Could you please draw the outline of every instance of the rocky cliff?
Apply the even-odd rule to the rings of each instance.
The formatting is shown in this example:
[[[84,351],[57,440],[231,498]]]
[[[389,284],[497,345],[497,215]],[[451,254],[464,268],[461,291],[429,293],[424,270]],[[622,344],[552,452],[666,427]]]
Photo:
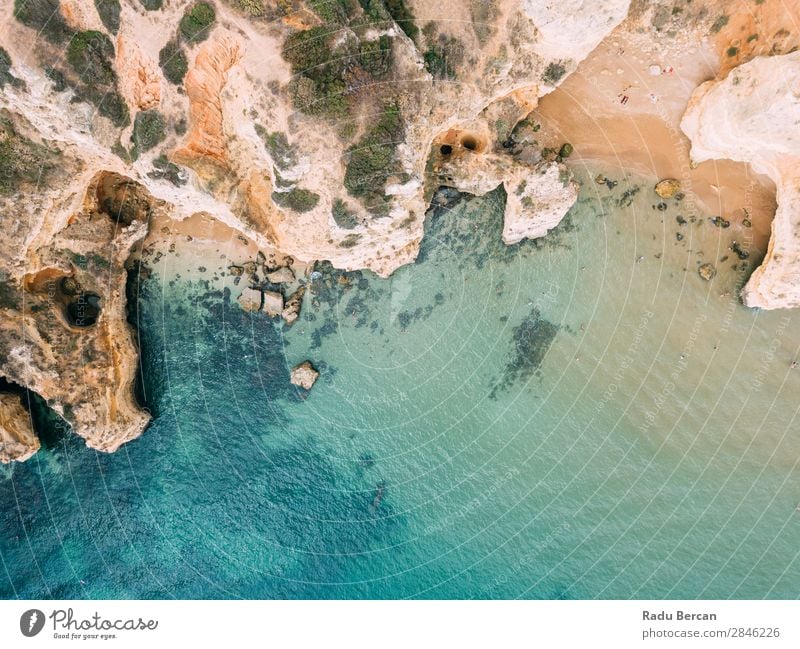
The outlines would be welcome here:
[[[6,225],[0,239],[0,376],[39,393],[91,446],[108,452],[140,434],[149,419],[132,394],[138,350],[126,319],[125,264],[133,247],[146,236],[157,237],[165,221],[215,220],[268,258],[291,257],[299,269],[323,259],[342,269],[369,269],[384,277],[417,257],[428,203],[439,185],[481,195],[502,185],[507,193],[503,238],[507,244],[542,236],[555,227],[576,199],[578,189],[567,164],[575,142],[557,141],[545,146],[531,115],[542,97],[554,92],[610,33],[614,52],[638,42],[639,52],[676,53],[713,37],[726,58],[720,73],[760,52],[755,40],[730,49],[742,28],[768,29],[772,0],[759,4],[749,25],[745,8],[729,16],[729,3],[707,0],[676,11],[672,4],[624,0],[544,2],[529,0],[279,0],[103,0],[0,0],[0,205]],[[714,130],[705,111],[721,93],[741,104],[729,117],[741,136],[754,103],[739,97],[749,82],[734,88],[732,78],[750,78],[737,69],[720,85],[700,91],[685,121],[698,158],[723,155],[753,162],[779,182],[781,206],[773,240],[787,240],[792,231],[790,163],[760,149],[736,150]],[[796,281],[784,248],[777,246],[748,288],[747,303],[774,306]],[[293,321],[302,296],[293,274],[285,295],[248,294],[253,282],[236,283],[243,303],[276,312]],[[649,110],[664,112],[667,123],[684,108],[685,95],[678,92]],[[668,67],[656,66],[666,85]],[[773,55],[792,44],[785,37]],[[602,68],[597,75],[623,74]],[[146,234],[153,218],[160,227]],[[264,273],[278,269],[265,262]]]
[[[481,194],[504,183],[509,196],[505,230],[508,243],[543,234],[565,214],[576,194],[574,180],[555,154],[548,157],[514,130],[543,94],[556,86],[627,13],[628,0],[609,0],[599,11],[578,2],[561,5],[509,0],[493,3],[454,1],[432,4],[420,0],[249,1],[145,3],[135,0],[96,3],[52,0],[4,0],[0,6],[0,67],[3,183],[0,205],[8,225],[2,237],[1,375],[38,393],[93,447],[110,452],[141,433],[149,418],[135,402],[132,389],[138,353],[125,314],[125,263],[133,245],[144,237],[154,209],[180,221],[202,211],[244,234],[261,248],[293,256],[301,263],[325,258],[343,269],[367,268],[385,276],[417,255],[428,199],[440,183]]]
[[[733,69],[724,79],[703,84],[694,93],[680,126],[692,142],[691,156],[695,162],[719,158],[725,158],[750,162],[756,170],[769,176],[777,186],[777,209],[773,221],[769,248],[761,266],[753,273],[742,292],[743,301],[748,306],[772,309],[800,307],[800,129],[797,124],[800,113],[800,51],[785,55],[756,58]]]

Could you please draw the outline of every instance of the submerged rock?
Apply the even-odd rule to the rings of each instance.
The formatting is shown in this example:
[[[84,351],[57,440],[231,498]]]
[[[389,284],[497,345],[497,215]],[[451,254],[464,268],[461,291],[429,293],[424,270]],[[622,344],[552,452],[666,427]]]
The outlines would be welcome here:
[[[714,265],[710,263],[706,263],[701,265],[698,269],[698,273],[702,279],[706,281],[710,281],[715,277],[716,273],[716,269]]]
[[[25,461],[38,451],[40,443],[38,438],[32,429],[30,415],[23,406],[19,395],[6,393],[0,395],[0,463],[8,463],[14,461]]]
[[[306,390],[310,390],[313,386],[319,376],[319,372],[314,368],[310,361],[304,361],[304,362],[294,367],[291,372],[290,379],[291,383]]]

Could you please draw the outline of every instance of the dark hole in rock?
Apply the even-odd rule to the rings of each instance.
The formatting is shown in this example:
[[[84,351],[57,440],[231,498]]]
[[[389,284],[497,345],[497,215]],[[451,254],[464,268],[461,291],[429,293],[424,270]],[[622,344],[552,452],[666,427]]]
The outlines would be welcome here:
[[[475,152],[478,148],[478,142],[474,137],[470,136],[464,136],[461,141],[462,146],[467,149]]]
[[[451,154],[453,150],[451,145],[449,145],[445,144],[440,147],[440,151],[442,155],[449,155]]]
[[[67,318],[70,325],[78,327],[88,327],[95,324],[99,316],[101,310],[100,305],[100,297],[95,294],[89,293],[81,293],[77,298],[67,304],[66,313]]]

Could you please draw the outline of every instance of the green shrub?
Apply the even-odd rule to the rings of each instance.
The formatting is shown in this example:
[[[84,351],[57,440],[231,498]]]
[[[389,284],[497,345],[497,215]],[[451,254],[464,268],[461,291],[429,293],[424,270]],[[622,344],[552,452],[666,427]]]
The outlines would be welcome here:
[[[403,0],[384,0],[385,7],[392,18],[409,38],[415,41],[419,32],[419,30],[415,23],[415,19],[412,13]]]
[[[358,61],[362,68],[374,77],[380,77],[386,74],[392,66],[392,39],[386,35],[381,35],[379,39],[374,41],[363,41],[359,44]]]
[[[562,61],[555,62],[555,61],[548,64],[542,76],[542,80],[549,85],[553,85],[559,81],[566,73],[566,68]]]
[[[111,63],[115,57],[114,47],[108,36],[98,31],[90,30],[75,34],[69,44],[67,52],[67,61],[73,69],[84,82],[91,86],[115,84],[117,78]]]
[[[120,13],[121,9],[119,0],[94,0],[95,7],[103,24],[111,33],[116,34],[120,26]]]
[[[67,40],[73,33],[64,20],[59,9],[59,0],[14,0],[14,17],[23,24],[38,31],[46,40],[55,43],[61,43]]]
[[[298,110],[314,115],[340,116],[346,114],[347,107],[345,82],[340,79],[334,79],[328,82],[322,81],[315,81],[305,76],[298,76],[290,82],[289,88],[293,103]]]
[[[345,173],[344,184],[349,194],[362,199],[385,199],[382,190],[386,177],[397,171],[396,156],[396,148],[404,134],[404,127],[399,107],[395,104],[389,104],[384,109],[378,122],[355,146],[351,147],[348,153],[349,158]]]
[[[199,42],[206,39],[215,20],[215,11],[212,5],[206,2],[200,2],[187,9],[179,24],[180,31],[184,38],[189,42]]]
[[[298,212],[307,212],[316,207],[319,201],[319,195],[309,190],[298,188],[294,188],[285,192],[273,192],[272,197],[273,201],[280,206],[288,208]]]
[[[157,10],[161,9],[163,4],[163,0],[140,0],[140,2],[145,9],[149,11]]]
[[[175,186],[181,186],[187,183],[187,179],[182,170],[178,165],[168,160],[166,156],[162,154],[157,157],[153,160],[153,170],[147,173],[148,177],[155,179],[162,179],[166,180]]]
[[[325,27],[318,27],[295,33],[286,38],[283,49],[283,56],[291,64],[295,77],[290,83],[289,89],[295,106],[300,110],[309,114],[337,116],[345,113],[347,108],[346,93],[347,88],[343,78],[346,57],[334,55],[330,47],[329,42],[332,31]]]
[[[54,90],[57,92],[62,92],[66,90],[68,86],[64,73],[60,70],[49,66],[44,68],[46,76],[53,82]]]
[[[329,23],[347,24],[349,16],[351,15],[355,7],[353,3],[349,0],[309,0],[309,6],[324,22]]]
[[[188,61],[185,53],[179,42],[172,40],[167,43],[159,52],[159,63],[164,75],[167,80],[176,85],[181,85],[188,71]]]
[[[329,44],[332,32],[329,28],[320,26],[291,34],[283,44],[283,56],[290,64],[294,73],[313,73],[315,68],[333,63],[333,54]]]
[[[7,83],[15,87],[23,87],[25,83],[13,75],[10,70],[12,63],[11,57],[4,48],[0,47],[0,88],[4,88]]]
[[[52,171],[53,165],[50,160],[53,154],[47,148],[32,141],[19,134],[10,120],[6,119],[0,119],[0,195],[8,195],[17,190],[22,184],[44,182]]]
[[[95,99],[91,102],[97,106],[99,113],[110,120],[117,127],[124,128],[130,124],[130,115],[128,107],[121,95],[114,90],[95,95]]]
[[[130,114],[126,103],[119,93],[113,88],[96,87],[87,85],[76,89],[75,101],[84,101],[95,105],[99,114],[107,118],[117,127],[124,128],[130,124]]]
[[[345,229],[352,229],[359,224],[358,220],[355,214],[348,209],[344,201],[340,199],[335,199],[332,206],[332,216],[338,227]]]
[[[263,17],[266,13],[263,0],[235,0],[234,4],[241,10],[251,16],[256,17]]]
[[[356,233],[351,233],[344,238],[340,243],[340,247],[348,249],[357,245],[361,238],[361,235]]]
[[[264,143],[267,150],[278,168],[285,169],[290,168],[296,164],[296,155],[294,150],[290,145],[284,132],[267,132],[265,128],[257,124],[255,126],[256,131]]]
[[[131,138],[136,152],[136,156],[151,149],[166,138],[166,126],[164,118],[158,110],[153,109],[140,112],[135,117],[133,130]]]

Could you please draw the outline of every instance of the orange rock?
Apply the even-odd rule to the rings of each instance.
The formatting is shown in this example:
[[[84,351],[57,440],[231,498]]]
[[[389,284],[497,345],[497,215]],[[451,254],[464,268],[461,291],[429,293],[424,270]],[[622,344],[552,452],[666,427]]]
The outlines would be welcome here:
[[[226,139],[223,126],[223,114],[220,95],[227,81],[227,72],[241,60],[242,53],[240,43],[228,34],[203,44],[195,59],[193,66],[186,76],[185,83],[186,92],[190,102],[190,128],[183,147],[175,152],[175,158],[190,166],[196,161],[206,159],[223,164],[227,164],[227,152]]]

